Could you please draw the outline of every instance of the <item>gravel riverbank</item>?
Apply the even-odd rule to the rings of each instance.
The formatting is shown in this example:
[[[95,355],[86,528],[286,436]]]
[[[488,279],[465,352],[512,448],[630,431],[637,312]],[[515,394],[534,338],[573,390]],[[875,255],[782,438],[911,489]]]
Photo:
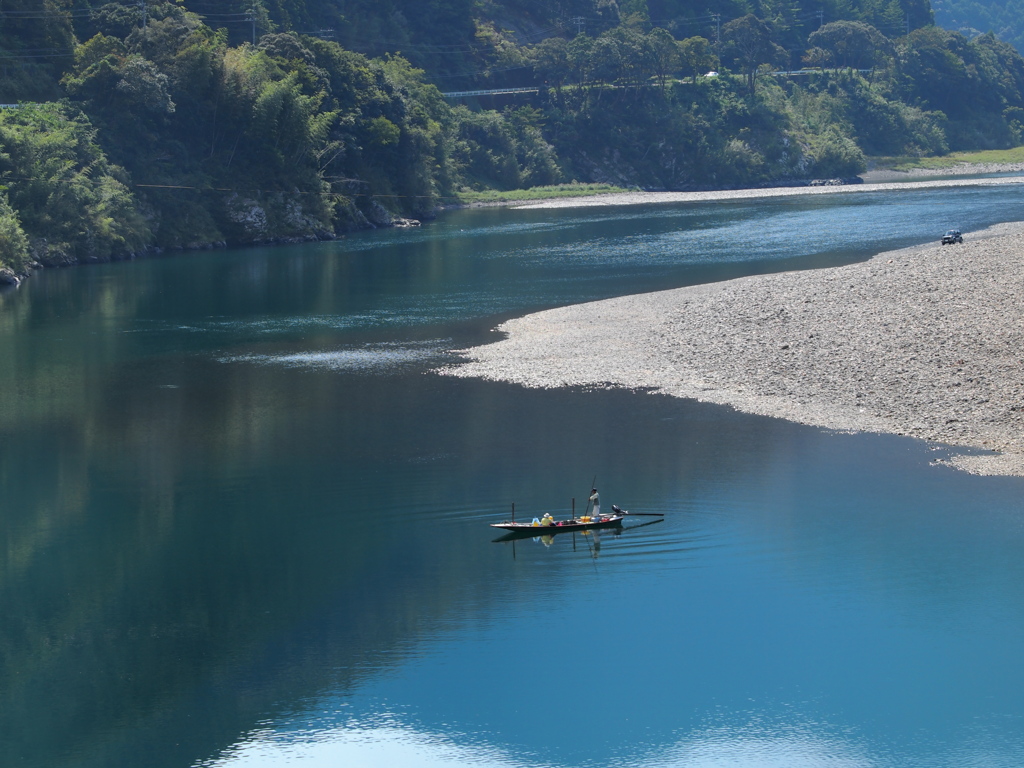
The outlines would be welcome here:
[[[730,405],[740,410],[832,429],[892,433],[986,451],[953,457],[953,464],[976,474],[1024,474],[1024,224],[1008,224],[968,236],[963,246],[928,245],[881,254],[867,262],[838,268],[767,275],[560,308],[509,321],[500,326],[507,339],[465,351],[467,363],[443,370],[449,375],[508,381],[531,387],[567,386],[645,388],[671,395]]]
[[[619,193],[604,193],[588,197],[575,197],[504,203],[499,205],[520,209],[541,209],[613,206],[645,204],[725,201],[806,195],[861,194],[866,192],[1021,184],[1021,177],[962,178],[966,170],[956,173],[946,168],[946,173],[955,177],[934,179],[911,177],[900,172],[873,172],[863,177],[874,181],[857,184],[783,187],[679,192],[666,192],[635,191]],[[995,166],[971,166],[977,173],[996,172]],[[921,176],[933,175],[922,171]]]

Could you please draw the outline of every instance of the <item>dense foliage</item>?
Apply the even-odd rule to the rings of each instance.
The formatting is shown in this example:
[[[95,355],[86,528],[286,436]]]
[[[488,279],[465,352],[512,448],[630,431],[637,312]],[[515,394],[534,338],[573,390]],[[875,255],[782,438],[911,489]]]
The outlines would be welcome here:
[[[1020,0],[932,0],[936,22],[946,28],[958,31],[971,38],[984,33],[991,33],[1000,39],[1011,44],[1019,51],[1024,51],[1024,2]]]
[[[1020,142],[1024,124],[1024,59],[991,34],[969,38],[933,26],[927,0],[828,0],[822,5],[770,4],[754,0],[564,0],[559,4],[530,0],[312,0],[92,2],[85,0],[0,0],[0,102],[18,105],[0,108],[0,267],[10,277],[31,265],[127,257],[144,249],[330,237],[350,228],[390,222],[393,216],[423,216],[467,190],[512,189],[577,180],[654,188],[722,187],[853,176],[865,169],[865,155],[933,155],[961,149],[1006,147]],[[442,90],[526,86],[537,86],[537,94],[463,103],[443,97]]]

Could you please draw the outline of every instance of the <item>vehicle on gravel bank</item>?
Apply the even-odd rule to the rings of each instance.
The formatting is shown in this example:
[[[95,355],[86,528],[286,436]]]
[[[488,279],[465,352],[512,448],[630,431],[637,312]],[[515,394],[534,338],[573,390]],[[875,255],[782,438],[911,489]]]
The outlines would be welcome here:
[[[956,229],[950,229],[941,238],[941,245],[963,243],[963,238],[961,232]]]

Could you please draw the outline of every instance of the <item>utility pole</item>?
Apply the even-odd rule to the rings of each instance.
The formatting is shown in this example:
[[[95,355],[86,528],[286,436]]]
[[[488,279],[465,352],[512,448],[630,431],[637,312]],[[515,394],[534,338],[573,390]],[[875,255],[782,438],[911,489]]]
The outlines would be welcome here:
[[[823,18],[824,16],[824,10],[820,10],[816,12],[818,17],[819,23],[819,30],[824,24]]]
[[[581,34],[585,23],[585,19],[581,16],[576,16],[570,19],[570,23],[577,25],[577,35]]]
[[[248,14],[247,20],[251,22],[252,28],[252,45],[255,46],[256,44],[256,14],[255,5],[249,9]]]
[[[142,27],[144,30],[147,28],[147,24],[148,10],[146,0],[139,0],[138,5],[140,12],[142,20]]]
[[[717,47],[720,43],[720,23],[721,15],[715,12],[712,16],[715,22],[716,27],[715,34],[715,44]]]

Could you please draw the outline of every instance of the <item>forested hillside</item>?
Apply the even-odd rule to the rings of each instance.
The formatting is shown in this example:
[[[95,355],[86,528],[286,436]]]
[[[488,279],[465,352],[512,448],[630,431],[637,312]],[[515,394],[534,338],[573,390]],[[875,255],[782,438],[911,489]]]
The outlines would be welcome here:
[[[988,34],[973,39],[935,27],[927,0],[834,0],[772,4],[750,0],[410,0],[202,0],[91,3],[84,0],[0,0],[0,223],[0,271],[9,281],[33,265],[127,258],[144,250],[332,237],[351,228],[389,223],[396,216],[424,217],[469,190],[518,188],[576,180],[669,189],[745,186],[854,176],[865,168],[865,155],[923,155],[1018,144],[1024,131],[1024,61],[1014,48]],[[447,91],[530,86],[536,93],[462,100],[443,96]]]
[[[990,32],[994,34],[1000,39],[1011,44],[1019,51],[1024,51],[1024,2],[1020,0],[934,0],[933,4],[936,23],[948,29],[959,31],[969,37]]]

